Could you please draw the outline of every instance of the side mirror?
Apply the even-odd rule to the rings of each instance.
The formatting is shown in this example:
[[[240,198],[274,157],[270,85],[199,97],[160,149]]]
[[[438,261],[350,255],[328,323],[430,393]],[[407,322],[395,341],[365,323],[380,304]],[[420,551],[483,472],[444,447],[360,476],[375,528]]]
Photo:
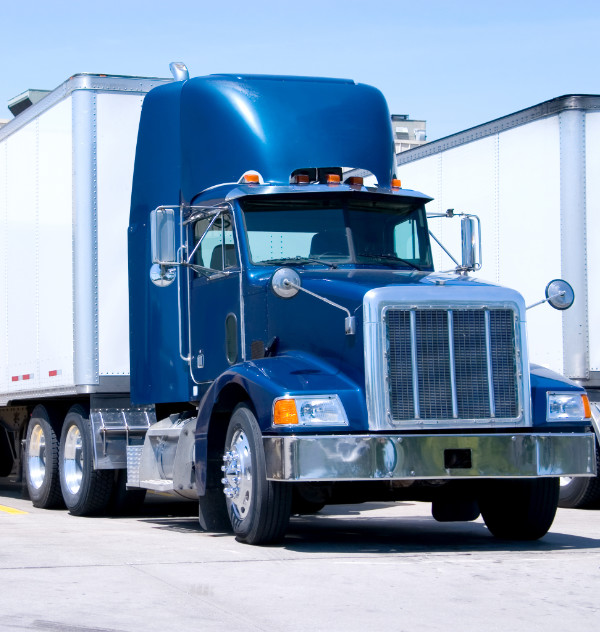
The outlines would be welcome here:
[[[271,286],[274,293],[281,298],[292,298],[297,295],[301,284],[300,278],[296,271],[290,268],[278,268],[271,279]]]
[[[552,307],[558,310],[565,310],[571,307],[574,302],[575,297],[573,288],[568,282],[562,279],[557,279],[552,281],[546,286],[545,291],[546,300]]]
[[[465,215],[461,217],[461,233],[462,255],[462,261],[461,268],[465,271],[478,271],[481,267],[481,235],[479,217],[471,215]]]
[[[151,245],[152,264],[169,265],[176,264],[175,233],[175,211],[171,208],[158,207],[150,213]]]
[[[545,294],[546,298],[528,306],[527,309],[530,309],[544,303],[548,302],[551,307],[558,310],[565,310],[569,308],[573,305],[575,297],[573,288],[568,282],[562,279],[555,279],[548,283],[545,289]]]

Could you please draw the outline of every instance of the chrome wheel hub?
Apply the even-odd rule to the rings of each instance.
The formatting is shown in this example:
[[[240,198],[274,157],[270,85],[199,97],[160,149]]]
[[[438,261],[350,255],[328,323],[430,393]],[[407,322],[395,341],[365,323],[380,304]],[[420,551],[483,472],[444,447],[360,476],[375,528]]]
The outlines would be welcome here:
[[[77,494],[80,489],[83,476],[83,458],[82,437],[79,428],[74,425],[69,428],[66,438],[64,449],[63,465],[64,477],[67,488],[71,494]]]
[[[35,489],[39,489],[43,484],[46,472],[46,449],[45,436],[41,424],[36,424],[31,433],[28,451],[28,467],[30,483]]]
[[[224,464],[221,468],[225,476],[221,479],[224,488],[224,492],[236,515],[240,520],[248,516],[252,498],[252,476],[251,451],[247,436],[242,430],[237,429],[231,441],[230,450],[225,453],[223,457]]]

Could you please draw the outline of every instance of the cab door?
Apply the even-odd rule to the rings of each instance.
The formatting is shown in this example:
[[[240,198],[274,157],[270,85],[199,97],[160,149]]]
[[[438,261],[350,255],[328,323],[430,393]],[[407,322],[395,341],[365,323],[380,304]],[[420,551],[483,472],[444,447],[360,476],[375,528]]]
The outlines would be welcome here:
[[[233,220],[230,213],[222,212],[216,217],[204,217],[190,225],[188,234],[192,247],[196,249],[191,262],[193,266],[191,271],[189,310],[191,372],[194,380],[199,383],[212,381],[230,366],[240,360],[241,347],[240,328],[240,284],[241,274]]]

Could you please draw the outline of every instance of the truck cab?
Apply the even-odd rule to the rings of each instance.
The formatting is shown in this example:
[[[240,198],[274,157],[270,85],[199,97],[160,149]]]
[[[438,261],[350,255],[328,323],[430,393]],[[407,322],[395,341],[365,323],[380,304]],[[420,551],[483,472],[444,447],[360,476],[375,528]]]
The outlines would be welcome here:
[[[152,90],[145,99],[138,139],[129,234],[131,397],[136,406],[185,401],[197,407],[197,419],[186,422],[195,437],[187,452],[189,485],[200,498],[200,524],[209,529],[232,527],[239,540],[257,544],[281,539],[292,511],[334,502],[408,498],[433,501],[434,516],[441,520],[473,519],[481,513],[494,535],[523,539],[540,538],[551,525],[556,507],[559,475],[591,475],[595,467],[591,414],[584,391],[559,376],[530,368],[527,354],[525,306],[519,293],[468,276],[469,262],[448,274],[434,272],[425,206],[430,197],[402,187],[396,178],[390,118],[383,96],[373,88],[344,80],[282,77],[217,75],[176,82]],[[166,423],[164,441],[181,426],[180,419]]]

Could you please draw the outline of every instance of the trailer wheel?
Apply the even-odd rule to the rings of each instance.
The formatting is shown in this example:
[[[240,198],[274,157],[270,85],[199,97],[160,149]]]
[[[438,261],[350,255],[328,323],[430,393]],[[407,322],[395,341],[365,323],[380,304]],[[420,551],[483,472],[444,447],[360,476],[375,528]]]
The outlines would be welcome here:
[[[33,506],[45,509],[64,507],[59,480],[59,446],[57,430],[58,425],[44,406],[39,405],[34,408],[27,429],[24,465],[27,490]]]
[[[559,493],[559,478],[540,478],[538,479],[497,480],[487,482],[479,499],[479,505],[483,519],[490,532],[497,538],[512,540],[536,540],[544,536],[552,525],[556,512]]]
[[[74,405],[66,415],[61,435],[59,456],[60,468],[60,483],[64,500],[67,507],[72,515],[85,516],[102,513],[106,509],[110,499],[114,481],[114,470],[93,470],[93,452],[91,426],[87,413],[81,405]]]
[[[565,508],[596,509],[600,507],[600,445],[596,441],[596,460],[598,475],[594,477],[562,477],[560,480],[560,485],[559,506]]]
[[[242,403],[235,408],[230,421],[226,437],[223,472],[223,481],[227,509],[230,521],[237,540],[250,544],[265,544],[277,542],[283,538],[289,521],[292,496],[292,486],[287,483],[266,480],[265,458],[261,432],[255,417],[251,410]]]

